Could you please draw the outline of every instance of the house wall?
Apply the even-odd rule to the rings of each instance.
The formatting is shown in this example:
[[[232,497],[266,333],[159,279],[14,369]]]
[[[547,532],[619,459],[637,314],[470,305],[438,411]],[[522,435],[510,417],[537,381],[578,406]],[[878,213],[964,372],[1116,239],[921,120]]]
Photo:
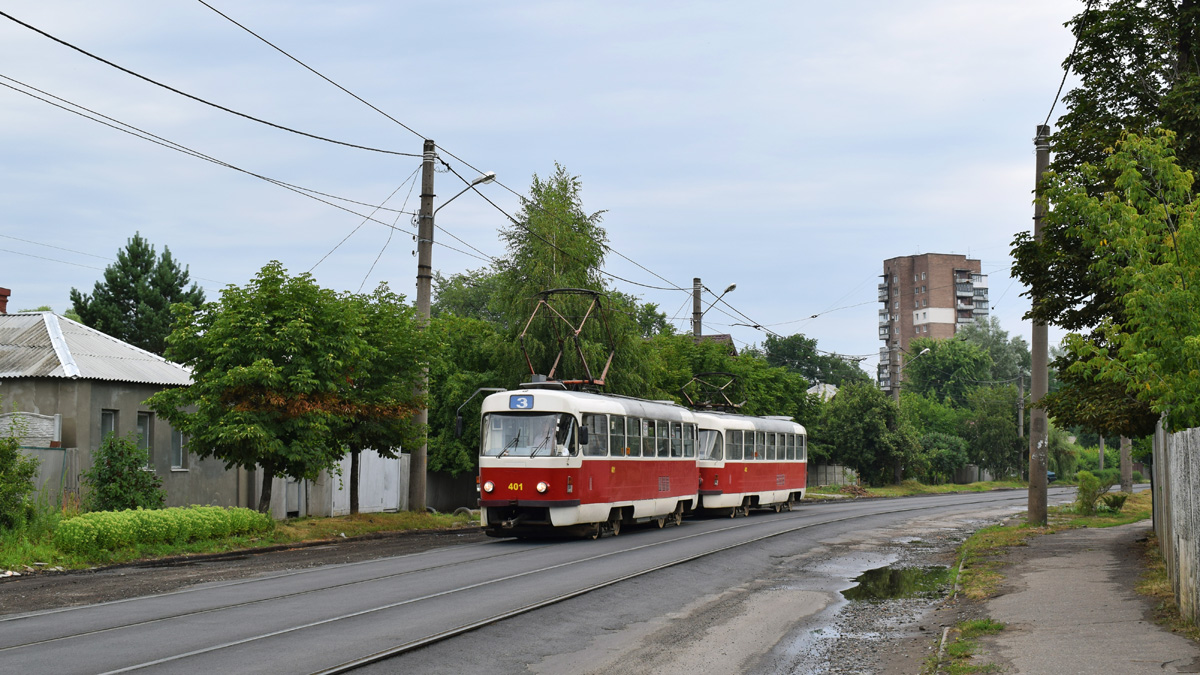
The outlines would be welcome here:
[[[91,468],[93,454],[101,446],[101,411],[117,410],[117,434],[123,436],[136,434],[138,412],[153,413],[144,401],[163,387],[157,385],[50,378],[16,378],[0,381],[0,412],[27,412],[45,415],[62,414],[62,445],[75,453],[72,462],[80,473]],[[172,468],[170,453],[173,427],[155,415],[152,424],[151,452],[154,470],[163,480],[167,506],[184,506],[194,504],[229,506],[245,506],[244,478],[240,470],[226,470],[223,462],[213,459],[201,460],[185,452],[183,468]],[[78,483],[78,472],[73,475],[59,476],[55,489],[60,485],[71,491]]]

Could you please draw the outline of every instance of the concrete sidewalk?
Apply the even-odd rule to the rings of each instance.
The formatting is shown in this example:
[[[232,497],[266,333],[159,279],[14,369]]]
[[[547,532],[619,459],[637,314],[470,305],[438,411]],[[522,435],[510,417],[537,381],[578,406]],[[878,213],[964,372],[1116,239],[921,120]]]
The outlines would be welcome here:
[[[980,641],[990,649],[992,661],[1006,666],[1003,672],[1052,675],[1110,673],[1200,673],[1200,646],[1153,623],[1150,614],[1154,602],[1133,592],[1141,572],[1139,539],[1151,528],[1149,520],[1120,527],[1072,530],[1034,538],[1027,549],[1015,554],[1019,561],[1007,570],[1004,594],[986,603],[987,616],[1008,625],[1003,632]]]

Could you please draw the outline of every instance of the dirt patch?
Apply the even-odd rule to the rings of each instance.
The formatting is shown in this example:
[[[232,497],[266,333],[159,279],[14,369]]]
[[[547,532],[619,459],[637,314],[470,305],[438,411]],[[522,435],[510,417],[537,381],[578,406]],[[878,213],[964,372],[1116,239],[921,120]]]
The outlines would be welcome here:
[[[433,548],[482,542],[488,539],[479,528],[374,534],[359,538],[334,540],[263,551],[248,551],[144,561],[103,568],[60,572],[44,571],[0,580],[0,615],[5,615],[112,601],[173,591],[196,584],[232,580],[285,571],[419,553]]]

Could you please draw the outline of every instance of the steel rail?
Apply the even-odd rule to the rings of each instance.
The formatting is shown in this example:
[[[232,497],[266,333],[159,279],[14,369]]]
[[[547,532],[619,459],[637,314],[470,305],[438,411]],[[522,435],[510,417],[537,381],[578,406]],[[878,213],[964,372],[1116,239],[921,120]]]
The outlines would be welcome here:
[[[598,583],[400,645],[334,666],[315,671],[313,675],[322,675],[346,672],[473,631],[506,619],[559,603],[631,579],[768,539],[819,526],[893,513],[903,513],[940,508],[936,503],[882,512],[864,513],[807,523],[682,558],[641,570],[633,574]],[[739,522],[718,528],[608,552],[442,591],[227,642],[105,672],[101,675],[112,675],[144,669],[330,624],[509,581],[534,574],[591,562],[609,557],[661,546],[716,533],[779,522],[779,518],[754,522]],[[953,507],[1019,501],[1023,496],[1007,496],[999,498],[977,499],[944,506]],[[794,519],[811,515],[793,511],[781,518]]]
[[[296,597],[404,576],[410,574],[492,560],[533,550],[544,546],[532,546],[525,549],[496,554],[459,562],[427,566],[360,580],[333,584],[303,591],[292,592],[205,609],[189,611],[72,634],[23,643],[0,648],[0,653],[13,650],[158,623],[192,616],[196,616],[283,599]],[[20,620],[66,612],[86,610],[98,607],[231,587],[246,584],[277,580],[299,575],[330,570],[332,566],[323,566],[273,575],[185,589],[164,593],[74,607],[70,607],[3,618],[0,622]],[[436,549],[415,553],[340,564],[337,568],[356,566],[379,562],[385,560],[412,556],[425,555]],[[470,547],[489,545],[492,541],[466,545]]]

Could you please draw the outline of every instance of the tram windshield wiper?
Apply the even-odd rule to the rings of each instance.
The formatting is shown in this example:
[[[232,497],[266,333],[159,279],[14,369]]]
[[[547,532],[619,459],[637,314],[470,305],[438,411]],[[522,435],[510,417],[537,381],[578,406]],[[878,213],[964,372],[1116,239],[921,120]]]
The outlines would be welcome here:
[[[518,427],[516,436],[508,443],[498,455],[498,457],[503,457],[519,442],[521,434],[521,429]]]
[[[543,441],[534,448],[529,455],[530,459],[533,457],[544,448],[553,436],[553,428],[550,428],[544,438]]]

